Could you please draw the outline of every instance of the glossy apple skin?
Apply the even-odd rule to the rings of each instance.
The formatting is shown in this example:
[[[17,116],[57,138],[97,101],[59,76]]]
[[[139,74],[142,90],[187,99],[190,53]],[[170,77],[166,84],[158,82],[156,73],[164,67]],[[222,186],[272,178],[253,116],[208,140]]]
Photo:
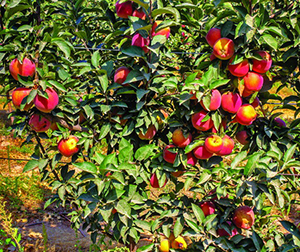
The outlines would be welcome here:
[[[207,43],[212,47],[213,47],[217,40],[219,40],[221,37],[221,30],[218,28],[211,28],[208,32],[205,38],[206,38]]]
[[[38,114],[33,114],[30,119],[28,123],[29,125],[34,131],[39,132],[43,132],[47,131],[50,127],[51,126],[51,122],[45,117]]]
[[[133,11],[132,4],[134,4],[130,1],[127,1],[122,3],[118,3],[121,1],[117,1],[115,5],[117,17],[118,16],[122,18],[128,19],[128,16],[131,16]]]
[[[126,68],[128,67],[123,66],[121,67],[120,67],[115,71],[114,78],[114,82],[122,85],[125,81],[127,77],[130,72],[130,69]],[[130,84],[126,84],[123,86],[128,85]]]
[[[217,234],[221,237],[225,236],[229,236],[230,238],[238,234],[238,231],[235,227],[231,232],[231,234],[230,234],[224,229],[220,229],[220,227],[217,231]],[[227,221],[227,224],[230,226],[232,226],[232,222],[231,221]]]
[[[152,36],[153,37],[157,35],[162,35],[166,37],[168,39],[170,35],[170,27],[166,27],[157,31],[156,30],[156,29],[162,21],[155,21],[152,27],[152,28],[151,32]]]
[[[141,130],[138,135],[141,140],[149,140],[153,139],[153,138],[155,135],[157,131],[154,125],[150,125],[145,134],[141,133],[143,132]]]
[[[242,103],[242,99],[238,93],[229,92],[222,94],[221,106],[223,109],[223,110],[233,114],[237,113],[238,109],[241,107]]]
[[[145,53],[149,52],[149,49],[145,46],[148,46],[150,43],[149,37],[145,38],[141,35],[141,34],[137,33],[133,36],[131,45],[134,46],[141,47]]]
[[[133,11],[132,16],[137,17],[143,20],[147,19],[146,18],[146,15],[144,11],[141,9],[142,10],[137,10],[137,9]]]
[[[206,107],[205,106],[202,100],[201,101],[200,103],[203,108],[207,111],[214,111],[218,109],[221,105],[221,94],[218,89],[213,89],[211,92],[211,99],[210,104],[208,108]]]
[[[174,153],[168,150],[170,148],[172,148],[177,147],[175,145],[171,144],[169,145],[168,145],[164,148],[163,153],[163,157],[165,161],[169,163],[174,164],[177,154],[178,153]]]
[[[239,109],[236,114],[236,118],[235,118],[237,122],[243,125],[251,125],[256,118],[257,116],[257,114],[255,110],[252,105],[248,104],[243,104]]]
[[[258,73],[265,73],[271,68],[272,64],[272,60],[270,54],[265,51],[258,51],[256,54],[260,55],[263,58],[260,60],[254,59],[252,60],[253,64],[252,70]]]
[[[162,239],[159,246],[159,251],[162,252],[169,252],[170,248],[170,241],[167,239]]]
[[[254,108],[256,108],[260,105],[260,101],[258,97],[257,96],[251,104]]]
[[[212,153],[218,153],[223,147],[223,141],[221,137],[217,135],[211,135],[205,139],[205,141],[204,145],[206,149],[207,150]]]
[[[248,206],[243,206],[236,208],[233,214],[232,220],[236,227],[243,229],[250,229],[253,225],[255,221],[255,218],[253,210]]]
[[[232,60],[233,62],[233,57],[229,62],[228,67],[229,72],[234,76],[238,77],[242,77],[246,75],[249,71],[249,63],[247,59],[245,59],[241,62],[237,64],[231,64]]]
[[[220,156],[225,156],[231,154],[234,148],[234,140],[230,137],[227,135],[226,135],[222,138],[223,142],[223,146],[221,150],[217,153]]]
[[[260,91],[263,85],[264,80],[262,75],[259,74],[254,72],[249,72],[243,77],[245,89],[254,93],[255,92]]]
[[[193,152],[194,155],[197,159],[204,160],[209,158],[212,157],[213,154],[211,153],[207,150],[206,149],[204,145],[203,146],[199,146],[194,149]]]
[[[203,131],[207,131],[213,127],[213,122],[211,118],[210,118],[206,121],[202,122],[202,121],[205,117],[207,114],[207,112],[203,110],[197,113],[193,114],[191,118],[193,127],[198,130]]]
[[[32,89],[24,87],[20,87],[15,89],[14,90],[12,93],[12,102],[16,109],[20,109],[21,104],[23,99],[29,95]],[[30,104],[26,104],[23,109],[23,111],[27,111],[28,110],[32,107],[33,103],[32,101]]]
[[[285,121],[278,117],[276,117],[275,119],[274,117],[275,124],[279,127],[286,127],[286,125]]]
[[[193,152],[189,152],[188,154],[187,152],[187,164],[194,166],[197,164],[197,159],[194,155]]]
[[[159,183],[159,182],[155,173],[153,173],[150,179],[150,185],[154,188],[160,188]],[[162,188],[166,185],[167,181],[167,177],[164,184],[161,188]]]
[[[178,237],[174,239],[171,243],[171,247],[174,249],[176,249],[185,250],[187,247],[187,245],[183,237],[179,236]]]
[[[45,92],[48,94],[48,99],[44,97],[37,95],[36,96],[34,99],[34,103],[37,109],[45,113],[49,113],[57,106],[59,102],[59,98],[57,92],[52,88],[46,88]]]
[[[180,148],[184,148],[191,143],[192,139],[192,135],[193,134],[189,133],[185,136],[182,130],[178,128],[178,129],[175,130],[172,135],[172,140],[174,144]]]
[[[73,155],[79,151],[79,146],[77,146],[77,142],[80,140],[75,136],[71,135],[68,139],[61,139],[58,144],[58,149],[61,154],[66,157],[69,157]]]
[[[215,204],[213,202],[209,201],[205,201],[205,202],[200,203],[200,207],[202,210],[205,216],[205,217],[209,215],[214,214],[214,213],[216,209]]]
[[[247,145],[249,142],[247,139],[249,136],[247,132],[248,131],[242,130],[244,131],[240,131],[236,134],[236,138],[239,143],[243,145]]]
[[[9,70],[12,76],[15,80],[18,80],[18,74],[25,77],[32,76],[35,74],[36,67],[34,62],[33,62],[27,58],[24,58],[22,63],[16,58],[11,62],[9,66]]]
[[[216,41],[213,47],[213,52],[216,57],[222,60],[227,60],[231,58],[234,54],[235,52],[234,47],[234,43],[231,39],[225,38],[220,38],[220,39]]]

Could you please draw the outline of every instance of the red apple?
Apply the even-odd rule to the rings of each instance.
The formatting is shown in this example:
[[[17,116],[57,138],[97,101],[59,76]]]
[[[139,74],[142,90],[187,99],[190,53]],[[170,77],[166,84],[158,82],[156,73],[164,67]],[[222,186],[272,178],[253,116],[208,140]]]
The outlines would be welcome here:
[[[222,94],[221,107],[222,107],[224,111],[235,114],[241,106],[242,104],[242,99],[238,93],[229,92]]]
[[[29,125],[34,131],[39,132],[43,132],[47,131],[50,127],[51,126],[51,122],[45,117],[41,115],[37,114],[33,114],[30,119],[28,123]]]
[[[217,135],[211,135],[205,139],[205,141],[204,145],[206,149],[207,150],[212,153],[218,153],[223,147],[223,141],[221,137]]]
[[[258,97],[257,96],[251,104],[254,108],[256,108],[260,105],[260,101]]]
[[[271,56],[265,51],[259,51],[255,54],[258,55],[262,58],[261,60],[253,59],[253,65],[252,70],[258,73],[265,73],[271,68],[272,62]]]
[[[154,188],[160,188],[159,183],[159,182],[155,173],[153,173],[150,179],[150,185]],[[161,188],[162,188],[166,185],[167,181],[167,177],[164,184]]]
[[[79,151],[79,147],[77,144],[77,143],[79,140],[76,136],[72,135],[68,137],[70,138],[65,139],[61,139],[58,144],[58,149],[60,153],[64,156],[69,157],[73,155]]]
[[[230,137],[227,135],[226,135],[222,138],[223,144],[223,146],[221,150],[217,153],[219,156],[223,156],[231,154],[234,148],[234,140]]]
[[[255,92],[260,91],[263,85],[263,80],[264,82],[263,76],[257,73],[253,72],[249,72],[243,77],[245,89],[249,91],[254,93]]]
[[[228,69],[232,75],[238,77],[242,77],[246,75],[249,71],[249,64],[247,59],[245,59],[241,62],[236,64],[232,64],[233,59],[234,57],[231,59],[230,60],[228,65]]]
[[[127,67],[123,66],[121,67],[120,67],[115,71],[114,78],[114,82],[122,85],[125,81],[127,77],[130,72],[130,71]],[[126,84],[123,86],[127,86],[130,84]]]
[[[213,47],[213,52],[216,57],[222,60],[227,60],[231,58],[234,54],[235,50],[234,49],[234,43],[231,39],[225,38],[220,38],[220,39],[216,41]]]
[[[198,130],[203,131],[207,131],[213,127],[213,122],[211,118],[205,121],[201,121],[206,117],[207,113],[207,112],[203,110],[197,113],[193,114],[191,118],[193,127]]]
[[[214,111],[218,109],[221,105],[221,94],[218,89],[213,89],[212,91],[211,89],[211,94],[210,103],[209,107],[205,107],[204,102],[203,104],[203,100],[200,101],[200,103],[205,110],[208,111]]]
[[[138,10],[137,9],[133,11],[132,16],[138,17],[139,18],[143,20],[147,19],[146,18],[146,15],[144,11],[142,9]]]
[[[156,29],[162,21],[155,21],[152,27],[151,32],[152,37],[156,36],[157,35],[163,35],[168,39],[170,35],[170,27],[167,27],[162,29],[156,30]]]
[[[193,166],[195,166],[197,164],[197,160],[193,153],[194,152],[191,152],[187,153],[187,164],[189,164]]]
[[[194,156],[198,159],[202,160],[207,159],[211,157],[212,157],[213,154],[208,151],[205,147],[204,144],[203,146],[199,146],[194,149],[193,152]]]
[[[59,102],[59,98],[57,93],[56,92],[53,88],[46,88],[45,92],[47,93],[48,97],[48,99],[39,95],[36,95],[35,99],[34,97],[34,103],[37,109],[45,113],[49,113],[57,106]]]
[[[36,67],[34,62],[33,62],[27,58],[24,58],[22,63],[16,58],[11,62],[9,66],[9,70],[12,76],[15,80],[18,80],[18,74],[25,77],[32,76],[35,74]]]
[[[255,218],[253,210],[248,206],[242,206],[240,207],[239,207],[234,211],[232,220],[235,225],[239,228],[244,229],[250,229],[253,225],[255,221]]]
[[[192,139],[192,133],[184,134],[182,130],[178,128],[178,129],[175,130],[172,135],[172,140],[174,144],[180,148],[184,148],[191,143]]]
[[[248,104],[243,104],[239,109],[236,114],[236,118],[235,118],[237,122],[243,125],[251,125],[256,118],[257,116],[257,114],[255,110],[252,105]]]
[[[208,32],[205,38],[206,38],[207,43],[212,47],[213,47],[217,40],[219,40],[221,37],[221,30],[218,28],[211,28]]]
[[[116,14],[120,17],[123,18],[128,19],[128,16],[131,16],[133,11],[132,4],[134,4],[130,1],[127,1],[122,3],[118,3],[121,1],[117,1],[115,5],[116,10]]]
[[[209,201],[205,201],[205,202],[200,203],[200,207],[202,210],[205,216],[205,217],[209,215],[214,214],[214,213],[216,209],[215,204],[213,202]]]
[[[174,164],[177,154],[178,153],[174,153],[168,150],[170,148],[175,148],[176,146],[172,144],[168,145],[164,148],[163,153],[163,157],[165,161],[169,163]]]
[[[150,125],[147,130],[145,134],[141,133],[143,132],[141,130],[138,135],[141,140],[149,140],[153,139],[153,138],[155,135],[157,131],[154,125]]]
[[[24,87],[20,87],[15,89],[14,90],[12,93],[12,99],[13,105],[14,105],[16,109],[20,109],[21,104],[23,99],[29,95],[32,89]],[[32,107],[33,103],[32,101],[30,104],[26,104],[23,109],[25,111],[29,110]]]
[[[239,132],[236,134],[236,137],[237,141],[243,145],[246,145],[250,142],[247,140],[249,136],[247,132],[247,131],[244,130]]]
[[[141,47],[145,53],[149,52],[149,49],[146,47],[150,44],[150,40],[149,37],[145,38],[141,35],[141,34],[137,33],[133,36],[131,45],[134,46]]]
[[[230,238],[238,234],[238,232],[236,228],[234,228],[231,232],[231,234],[230,234],[224,229],[220,229],[220,227],[217,231],[217,233],[220,237],[225,236],[229,236]],[[227,221],[227,224],[230,226],[232,226],[232,222],[231,221]]]

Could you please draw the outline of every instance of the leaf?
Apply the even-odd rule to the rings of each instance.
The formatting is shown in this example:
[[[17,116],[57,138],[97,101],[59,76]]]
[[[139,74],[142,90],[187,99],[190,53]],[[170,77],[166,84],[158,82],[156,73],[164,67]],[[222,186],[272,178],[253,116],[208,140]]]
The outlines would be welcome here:
[[[180,14],[178,10],[174,8],[170,7],[166,7],[164,8],[156,9],[151,13],[153,18],[154,18],[159,15],[164,14],[172,14],[174,17],[176,22],[180,22]]]
[[[138,102],[142,99],[144,95],[150,92],[150,90],[138,89],[136,93],[137,97],[137,102]]]
[[[118,212],[119,213],[124,215],[128,218],[131,219],[131,208],[129,204],[124,200],[120,200],[117,204],[116,209]]]
[[[226,84],[229,84],[227,83],[231,80],[227,79],[222,79],[224,80],[219,80],[213,81],[211,84],[210,82],[209,89],[212,89],[210,90],[217,88]]]
[[[71,53],[71,49],[72,49],[74,48],[67,43],[67,42],[60,38],[55,38],[51,40],[51,44],[52,43],[58,46],[61,51],[65,54],[66,58],[69,58]]]
[[[271,47],[275,50],[279,49],[278,48],[278,42],[272,35],[268,34],[264,34],[262,37],[263,40]]]
[[[91,61],[92,65],[96,68],[98,68],[100,59],[100,54],[98,50],[94,52],[92,56]]]
[[[204,222],[205,218],[205,216],[202,210],[198,205],[192,204],[192,209],[194,213],[196,218],[200,224],[200,225]]]
[[[138,248],[136,252],[149,252],[153,251],[153,249],[155,245],[155,244],[152,243],[141,247],[139,249]]]
[[[231,168],[234,169],[235,169],[237,165],[247,157],[247,151],[241,151],[243,152],[239,152],[232,161],[231,164]]]
[[[30,160],[30,162],[29,160],[23,169],[23,172],[27,172],[32,170],[38,167],[39,165],[39,161],[37,160]]]
[[[263,246],[264,246],[264,243],[260,236],[254,231],[253,231],[252,235],[252,239],[256,248],[256,251],[261,251]]]
[[[174,236],[177,237],[180,235],[183,229],[184,225],[184,219],[181,215],[181,217],[178,217],[175,223],[173,233],[174,231]]]
[[[103,125],[102,126],[100,130],[99,136],[99,140],[105,138],[110,131],[111,127],[110,123],[106,122],[108,123],[106,123]]]
[[[286,152],[284,154],[283,161],[286,162],[287,162],[291,159],[292,159],[293,156],[297,147],[297,144],[293,145],[292,147],[288,148]]]
[[[296,226],[292,223],[288,221],[280,221],[280,222],[284,228],[299,239],[300,239],[300,232]]]
[[[153,155],[155,147],[154,145],[147,145],[142,147],[141,147],[136,151],[135,155],[135,159],[139,161],[140,161],[144,160],[148,158],[152,155]]]
[[[123,85],[125,84],[134,82],[143,80],[144,78],[144,76],[141,71],[133,70],[131,71],[130,71],[126,78],[126,80],[121,84]]]
[[[145,55],[145,54],[142,48],[140,47],[135,46],[131,46],[131,47],[123,49],[121,49],[121,52],[131,57],[144,57]]]
[[[48,82],[53,86],[60,90],[64,92],[67,92],[67,89],[63,86],[64,85],[58,82],[53,80],[49,80]]]
[[[256,153],[254,154],[249,157],[248,156],[248,161],[246,165],[245,166],[244,171],[244,175],[248,176],[252,173],[255,168],[258,161],[261,155],[261,153]]]
[[[74,166],[79,169],[87,172],[94,173],[94,174],[97,173],[97,168],[95,164],[88,162],[83,162],[81,163],[73,163]]]

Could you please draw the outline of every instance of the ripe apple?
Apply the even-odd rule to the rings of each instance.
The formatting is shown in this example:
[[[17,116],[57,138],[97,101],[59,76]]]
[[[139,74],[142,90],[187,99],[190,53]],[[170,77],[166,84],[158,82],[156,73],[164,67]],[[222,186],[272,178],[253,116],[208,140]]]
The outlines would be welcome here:
[[[187,164],[194,166],[197,164],[197,160],[193,153],[194,152],[191,152],[187,153]]]
[[[207,111],[214,111],[218,109],[221,105],[221,94],[218,89],[213,89],[211,92],[210,104],[208,108],[207,107],[206,108],[202,99],[200,102],[201,106]]]
[[[211,153],[207,150],[206,149],[204,145],[203,146],[199,146],[194,149],[193,152],[194,155],[197,159],[204,160],[209,158],[212,157],[213,154]]]
[[[159,29],[157,32],[156,29],[162,21],[158,21],[160,20],[156,21],[155,21],[152,27],[151,32],[152,37],[156,36],[157,35],[163,35],[168,39],[170,35],[170,27],[165,27],[167,28]]]
[[[147,19],[146,18],[146,14],[145,13],[141,8],[140,10],[136,9],[135,9],[132,14],[132,16],[137,17],[143,20]]]
[[[206,117],[207,113],[207,112],[203,110],[194,114],[193,114],[191,118],[193,127],[198,130],[203,131],[207,131],[212,128],[214,124],[213,123],[212,119],[210,118],[207,120],[205,121],[201,121]]]
[[[211,28],[208,32],[205,38],[206,38],[207,43],[212,47],[213,47],[217,40],[218,41],[221,37],[221,30],[218,28]]]
[[[249,72],[243,77],[245,89],[254,93],[255,92],[260,91],[263,85],[263,80],[264,82],[263,76],[257,73],[253,72]]]
[[[187,244],[184,239],[183,237],[179,236],[178,237],[174,239],[171,243],[171,248],[176,249],[185,250],[187,248]]]
[[[255,221],[255,218],[254,213],[251,207],[247,206],[243,206],[236,208],[233,214],[232,220],[235,225],[239,228],[244,229],[250,229],[253,225]]]
[[[247,132],[248,131],[242,130],[244,131],[239,131],[236,135],[236,137],[237,141],[243,145],[246,145],[250,142],[247,140],[249,136]]]
[[[262,58],[261,60],[253,59],[253,65],[252,70],[258,73],[265,73],[271,68],[272,62],[271,56],[265,51],[259,51],[255,53],[258,57],[258,55]]]
[[[254,108],[256,108],[260,105],[260,101],[258,97],[257,96],[251,104]]]
[[[131,45],[134,46],[141,47],[145,53],[149,52],[149,49],[145,46],[148,46],[150,44],[150,40],[149,37],[145,38],[141,35],[141,34],[137,33],[133,36]]]
[[[209,215],[214,214],[214,213],[216,209],[215,204],[213,202],[209,201],[205,201],[205,202],[200,203],[200,207],[202,210],[205,216],[205,217]]]
[[[127,1],[122,3],[118,3],[121,1],[117,1],[115,5],[117,17],[118,16],[122,18],[128,19],[128,16],[131,16],[133,11],[132,4],[134,4],[130,1]]]
[[[231,232],[231,234],[230,234],[224,229],[219,228],[217,231],[217,233],[220,237],[225,236],[229,236],[230,238],[238,234],[238,231],[235,227]],[[232,222],[231,221],[227,221],[227,224],[230,226],[232,226]]]
[[[231,39],[227,38],[220,38],[220,39],[216,41],[213,47],[213,52],[216,57],[222,60],[227,60],[231,58],[234,54],[235,50],[234,49],[234,43]]]
[[[212,153],[218,153],[223,147],[223,141],[221,137],[217,135],[211,135],[205,139],[205,141],[204,145],[206,150]]]
[[[12,76],[15,80],[18,80],[18,74],[25,77],[32,76],[35,74],[36,67],[34,62],[33,62],[27,58],[24,58],[22,63],[16,58],[11,62],[9,66],[9,70]]]
[[[145,134],[141,133],[143,132],[141,130],[138,135],[141,140],[149,140],[153,139],[153,138],[155,135],[157,131],[154,125],[150,125],[147,130]]]
[[[184,148],[191,143],[192,139],[192,135],[191,133],[185,134],[184,135],[183,131],[179,128],[175,130],[172,135],[172,140],[174,144],[180,148]]]
[[[69,157],[73,155],[79,151],[79,147],[77,144],[77,143],[79,140],[76,136],[72,135],[68,137],[70,138],[65,139],[61,139],[58,144],[58,149],[60,153],[64,156]]]
[[[20,109],[21,104],[23,99],[29,95],[31,91],[31,89],[29,88],[23,87],[19,87],[15,89],[14,90],[12,93],[12,102],[16,109]],[[23,111],[27,111],[28,110],[32,107],[33,103],[32,101],[30,104],[26,104],[23,109]]]
[[[222,95],[221,106],[223,110],[233,114],[237,113],[238,109],[241,107],[242,103],[242,99],[238,93],[228,92],[223,94]]]
[[[223,146],[221,150],[217,153],[219,156],[223,156],[231,154],[234,148],[234,140],[230,137],[227,135],[226,135],[222,138],[223,144]]]
[[[123,66],[121,67],[120,67],[115,71],[114,78],[114,82],[122,85],[125,81],[129,73],[130,73],[130,69],[126,68],[128,67]],[[129,84],[125,84],[124,86],[129,86]]]
[[[46,88],[45,92],[47,93],[48,97],[48,99],[39,95],[36,95],[34,99],[34,103],[37,109],[45,113],[49,113],[57,106],[59,102],[59,98],[57,92],[52,88]]]
[[[160,188],[159,183],[159,182],[155,173],[153,173],[150,179],[150,185],[154,188]],[[162,187],[162,188],[166,185],[167,181],[167,177],[164,184]]]
[[[247,59],[245,59],[241,62],[236,64],[231,64],[234,58],[235,57],[231,58],[228,65],[228,69],[230,73],[234,76],[238,77],[242,77],[246,75],[249,71],[249,64]]]
[[[51,126],[51,122],[45,117],[41,115],[37,114],[33,114],[30,118],[30,119],[28,123],[29,125],[34,131],[39,132],[43,132],[47,131],[50,127]]]
[[[178,153],[174,153],[168,150],[170,148],[175,148],[176,146],[172,144],[168,145],[164,148],[163,153],[163,157],[165,161],[169,163],[174,164],[177,154]]]
[[[169,252],[170,248],[170,241],[167,239],[163,239],[160,241],[159,250],[161,252]]]
[[[243,104],[239,109],[236,114],[236,118],[235,118],[237,122],[243,125],[251,125],[256,118],[257,116],[257,114],[255,110],[252,105],[248,104]]]

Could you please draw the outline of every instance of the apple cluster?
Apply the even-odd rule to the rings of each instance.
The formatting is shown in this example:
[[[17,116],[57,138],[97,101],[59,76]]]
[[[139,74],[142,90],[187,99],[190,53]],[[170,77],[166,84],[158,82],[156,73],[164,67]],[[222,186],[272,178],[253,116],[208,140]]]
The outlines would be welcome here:
[[[34,97],[32,101],[27,102],[28,97],[32,91],[32,88],[22,87],[18,87],[13,90],[12,95],[12,102],[16,109],[23,111],[27,111],[32,108],[33,104],[40,113],[36,113],[32,114],[30,118],[28,123],[32,130],[36,132],[45,132],[49,129],[55,130],[57,128],[56,124],[51,121],[50,116],[44,115],[45,114],[51,113],[52,110],[55,109],[59,102],[59,97],[56,91],[51,87],[47,87],[45,91],[47,98],[38,94]],[[16,80],[18,80],[18,75],[25,77],[34,77],[36,70],[36,66],[33,61],[25,57],[21,63],[17,58],[12,61],[9,66],[9,70],[12,76]],[[70,135],[68,139],[61,139],[58,144],[58,149],[62,155],[68,157],[78,152],[79,148],[76,143],[80,140],[75,136]],[[26,104],[23,107],[22,104]]]

